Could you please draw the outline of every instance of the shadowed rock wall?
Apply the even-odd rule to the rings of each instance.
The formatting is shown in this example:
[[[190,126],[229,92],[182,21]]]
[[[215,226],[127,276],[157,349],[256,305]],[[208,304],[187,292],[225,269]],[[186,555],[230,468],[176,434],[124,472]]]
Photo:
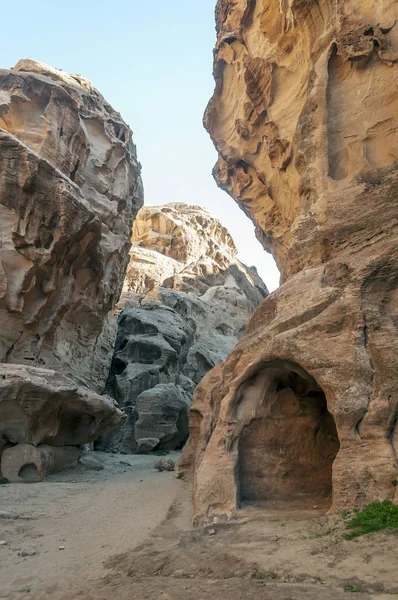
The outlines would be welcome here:
[[[181,447],[188,435],[188,412],[193,390],[208,370],[225,358],[241,336],[252,313],[268,292],[255,270],[246,267],[237,260],[237,251],[229,234],[219,221],[202,208],[183,204],[170,204],[159,207],[144,207],[138,214],[133,231],[131,256],[122,297],[115,350],[107,390],[126,411],[128,418],[122,430],[104,435],[96,447],[127,452],[145,452],[155,449],[172,449]]]

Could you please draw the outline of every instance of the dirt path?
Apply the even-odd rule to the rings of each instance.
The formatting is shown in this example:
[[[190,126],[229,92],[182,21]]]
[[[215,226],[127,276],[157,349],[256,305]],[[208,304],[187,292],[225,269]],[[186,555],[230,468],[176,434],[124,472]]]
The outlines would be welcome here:
[[[7,545],[0,545],[0,598],[10,600],[26,598],[51,599],[63,594],[77,582],[93,580],[103,575],[103,562],[117,552],[124,552],[143,542],[154,528],[164,520],[181,487],[172,473],[159,473],[152,468],[157,457],[112,455],[100,454],[106,468],[101,471],[70,471],[53,476],[44,482],[32,485],[0,485],[0,541],[5,541]],[[20,556],[25,553],[33,555]]]
[[[345,527],[341,517],[324,515],[320,508],[304,511],[293,506],[274,505],[246,510],[241,521],[215,524],[194,530],[190,528],[191,485],[189,481],[177,481],[171,473],[160,474],[153,470],[154,457],[105,455],[106,469],[100,472],[65,473],[42,484],[5,486],[0,487],[0,510],[8,511],[8,518],[0,520],[0,538],[9,542],[0,548],[0,598],[11,600],[184,600],[188,598],[199,600],[342,600],[351,592],[359,599],[390,600],[398,595],[398,536],[385,531],[349,541],[343,538]],[[32,552],[37,553],[23,558],[17,552]]]

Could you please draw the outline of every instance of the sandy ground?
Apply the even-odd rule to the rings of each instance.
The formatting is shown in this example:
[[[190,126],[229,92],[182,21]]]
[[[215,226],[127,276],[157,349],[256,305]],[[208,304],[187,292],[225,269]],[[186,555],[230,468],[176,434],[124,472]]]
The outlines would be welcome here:
[[[0,545],[0,597],[14,600],[23,598],[54,599],[78,582],[94,579],[103,575],[103,562],[117,552],[123,552],[143,542],[154,528],[165,519],[171,503],[176,499],[180,487],[173,473],[159,473],[152,468],[158,458],[153,456],[131,456],[96,453],[104,463],[106,469],[99,471],[77,469],[51,476],[40,484],[13,484],[0,486],[0,541],[5,541],[7,545]],[[28,557],[20,553],[34,553]]]
[[[190,482],[175,479],[173,473],[158,473],[152,469],[157,457],[100,455],[106,466],[103,471],[73,471],[55,476],[40,484],[0,486],[0,539],[8,543],[0,548],[0,598],[12,600],[188,600],[340,600],[355,592],[355,598],[386,600],[398,596],[398,536],[391,533],[377,533],[349,541],[343,539],[345,528],[341,517],[324,515],[320,508],[304,511],[292,505],[253,507],[243,512],[240,522],[222,523],[194,530],[190,529]],[[34,555],[20,556],[31,551]]]

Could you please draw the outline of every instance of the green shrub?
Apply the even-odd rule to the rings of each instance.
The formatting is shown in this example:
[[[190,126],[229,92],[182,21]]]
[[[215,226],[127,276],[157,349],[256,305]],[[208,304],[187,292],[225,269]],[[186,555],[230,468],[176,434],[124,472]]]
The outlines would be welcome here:
[[[346,524],[349,529],[354,530],[344,535],[345,539],[351,539],[373,532],[380,531],[386,529],[398,529],[398,506],[389,501],[375,502],[370,504],[363,511],[355,511],[353,516]]]
[[[359,587],[349,583],[346,583],[344,586],[344,590],[345,592],[356,593],[361,591],[361,589]]]
[[[277,579],[279,578],[278,574],[273,571],[268,571],[265,575],[265,579],[270,579],[272,580]]]
[[[253,579],[266,580],[272,580],[279,579],[279,576],[276,572],[272,571],[265,572],[261,571],[257,571],[253,573],[252,572],[251,578]]]

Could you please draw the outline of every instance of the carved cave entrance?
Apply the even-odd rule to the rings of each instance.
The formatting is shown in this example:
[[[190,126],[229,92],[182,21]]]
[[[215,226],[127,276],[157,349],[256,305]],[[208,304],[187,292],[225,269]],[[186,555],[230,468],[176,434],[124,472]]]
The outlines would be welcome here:
[[[237,416],[250,415],[250,421],[243,428],[239,444],[238,473],[241,505],[271,501],[288,501],[300,505],[330,506],[332,490],[332,465],[339,449],[339,441],[333,416],[328,412],[325,394],[313,377],[298,365],[287,361],[276,360],[266,363],[261,371],[242,386]]]

